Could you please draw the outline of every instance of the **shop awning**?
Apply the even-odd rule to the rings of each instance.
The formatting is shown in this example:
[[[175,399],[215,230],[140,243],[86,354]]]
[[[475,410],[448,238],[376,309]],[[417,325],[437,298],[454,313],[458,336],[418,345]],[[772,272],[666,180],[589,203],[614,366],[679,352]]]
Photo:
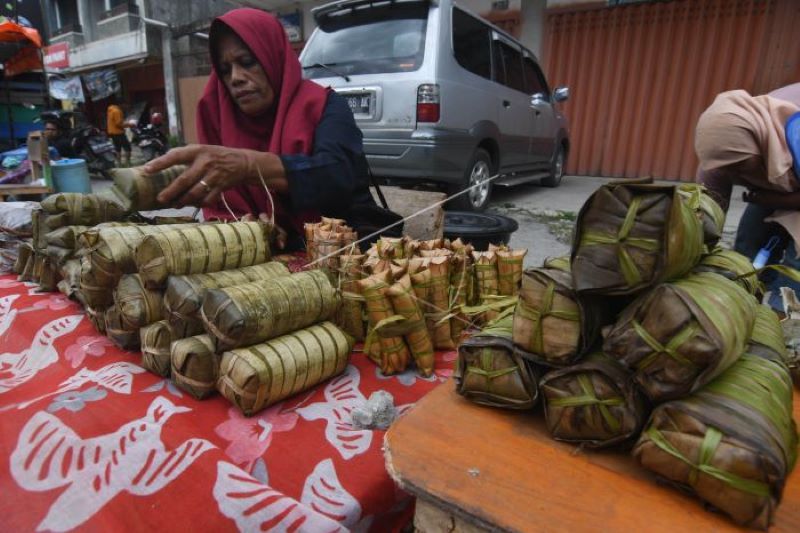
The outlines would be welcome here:
[[[10,77],[30,70],[39,69],[43,66],[40,50],[42,46],[41,37],[36,29],[23,26],[14,22],[6,20],[0,24],[0,61],[3,65],[5,76]]]

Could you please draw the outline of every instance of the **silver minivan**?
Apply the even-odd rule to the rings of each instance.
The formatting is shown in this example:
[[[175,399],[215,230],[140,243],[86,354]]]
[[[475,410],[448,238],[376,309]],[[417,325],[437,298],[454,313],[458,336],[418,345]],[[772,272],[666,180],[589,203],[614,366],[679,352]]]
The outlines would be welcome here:
[[[546,186],[558,186],[569,149],[568,124],[558,105],[569,96],[568,88],[550,89],[534,55],[506,33],[451,0],[341,0],[312,9],[317,26],[300,56],[305,76],[345,96],[364,135],[365,151],[374,175],[400,182],[429,181],[446,184],[450,195],[472,188],[450,202],[450,208],[481,211],[488,205],[492,186],[511,185],[538,179]]]

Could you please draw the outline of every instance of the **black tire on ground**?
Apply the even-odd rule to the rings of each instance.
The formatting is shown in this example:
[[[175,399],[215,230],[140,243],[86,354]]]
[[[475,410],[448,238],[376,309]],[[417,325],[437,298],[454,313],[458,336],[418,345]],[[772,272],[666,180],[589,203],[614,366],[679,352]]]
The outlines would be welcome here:
[[[490,155],[485,149],[477,148],[474,153],[465,171],[465,175],[462,182],[451,186],[448,190],[448,195],[452,196],[480,182],[486,182],[493,174],[493,167]],[[491,182],[487,182],[475,187],[471,191],[462,194],[448,202],[446,208],[450,210],[456,210],[480,212],[485,210],[489,203],[492,186]]]
[[[550,176],[542,179],[540,183],[544,186],[551,187],[558,187],[562,181],[565,161],[565,150],[562,144],[558,149],[553,159]]]

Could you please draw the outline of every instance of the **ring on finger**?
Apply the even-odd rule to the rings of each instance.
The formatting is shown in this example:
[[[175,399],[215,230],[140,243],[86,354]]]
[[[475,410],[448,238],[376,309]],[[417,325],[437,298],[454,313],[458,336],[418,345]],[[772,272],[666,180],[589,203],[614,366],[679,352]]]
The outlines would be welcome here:
[[[206,193],[210,192],[211,191],[211,187],[210,186],[205,180],[201,179],[200,181],[199,179],[199,184],[202,185]]]

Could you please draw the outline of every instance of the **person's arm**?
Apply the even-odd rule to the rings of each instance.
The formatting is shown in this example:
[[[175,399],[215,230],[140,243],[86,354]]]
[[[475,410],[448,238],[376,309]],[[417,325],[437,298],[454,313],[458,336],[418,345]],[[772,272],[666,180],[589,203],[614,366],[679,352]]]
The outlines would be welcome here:
[[[743,193],[743,201],[779,210],[800,210],[800,192],[780,192],[761,190],[750,190]]]
[[[353,194],[359,179],[364,179],[366,172],[361,132],[355,122],[352,112],[344,99],[335,93],[331,93],[320,121],[315,132],[313,151],[311,155],[284,155],[280,156],[286,171],[289,195],[293,211],[316,210],[330,216],[344,216],[352,202]]]

